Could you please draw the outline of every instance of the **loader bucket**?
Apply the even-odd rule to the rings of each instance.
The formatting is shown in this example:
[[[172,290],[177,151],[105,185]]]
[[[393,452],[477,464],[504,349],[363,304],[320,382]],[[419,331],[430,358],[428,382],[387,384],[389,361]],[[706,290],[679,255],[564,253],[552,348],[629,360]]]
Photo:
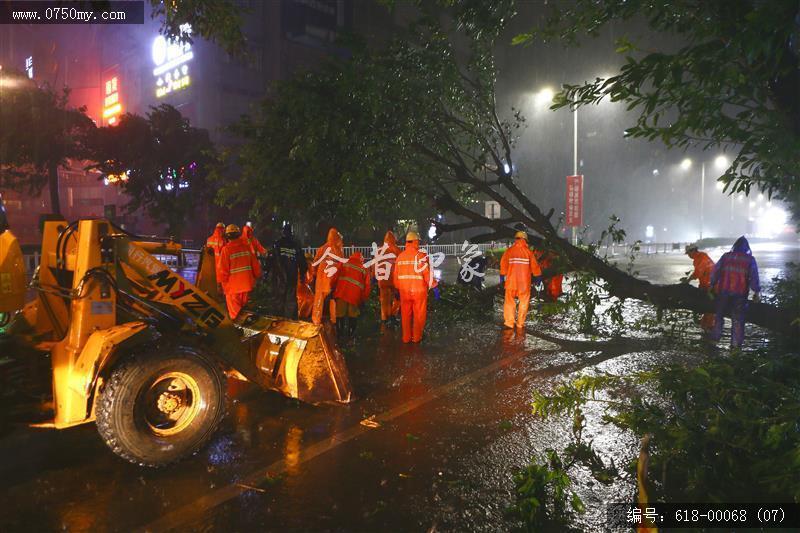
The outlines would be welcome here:
[[[244,330],[257,366],[263,378],[262,383],[267,388],[279,391],[285,395],[312,404],[336,402],[348,404],[353,398],[349,375],[343,356],[324,327],[308,322],[288,320],[283,318],[259,316],[250,314],[241,321],[236,320]]]

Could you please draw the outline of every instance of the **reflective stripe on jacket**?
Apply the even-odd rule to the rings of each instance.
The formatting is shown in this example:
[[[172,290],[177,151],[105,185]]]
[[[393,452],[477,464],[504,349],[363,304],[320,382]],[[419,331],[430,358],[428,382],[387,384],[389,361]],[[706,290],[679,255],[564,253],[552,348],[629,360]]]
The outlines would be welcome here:
[[[500,270],[500,274],[506,277],[505,284],[505,289],[526,292],[530,291],[532,275],[541,276],[541,269],[534,254],[528,247],[527,242],[523,239],[517,239],[513,245],[505,251],[501,259]]]
[[[219,270],[219,281],[224,285],[226,292],[236,293],[252,291],[256,281],[261,275],[260,265],[248,241],[243,236],[226,244],[220,253]]]
[[[206,247],[212,249],[213,251],[215,263],[215,273],[218,282],[220,279],[219,260],[222,248],[226,245],[223,228],[217,227],[212,234],[206,241]]]
[[[362,259],[360,254],[353,254],[347,262],[341,265],[334,277],[334,297],[356,306],[360,305],[368,298],[371,287],[371,277],[367,270],[363,265]]]
[[[430,289],[431,269],[428,254],[419,250],[417,242],[407,244],[405,250],[398,255],[392,277],[394,287],[400,291],[401,295],[406,294],[412,294],[425,293]]]
[[[711,282],[716,292],[737,295],[747,295],[750,289],[756,292],[760,292],[759,276],[756,260],[748,253],[731,251],[724,254],[714,267],[711,278]]]

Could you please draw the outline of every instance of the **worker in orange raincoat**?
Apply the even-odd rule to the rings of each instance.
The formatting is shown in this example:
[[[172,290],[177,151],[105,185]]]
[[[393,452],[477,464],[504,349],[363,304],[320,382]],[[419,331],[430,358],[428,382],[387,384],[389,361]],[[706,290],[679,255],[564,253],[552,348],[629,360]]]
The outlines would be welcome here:
[[[256,237],[255,237],[251,222],[247,222],[242,230],[242,235],[245,239],[250,245],[253,251],[257,256],[261,256],[266,255],[267,251]]]
[[[218,285],[220,282],[219,259],[222,248],[226,245],[225,237],[225,226],[223,222],[218,222],[213,232],[206,242],[206,248],[212,251],[215,262],[215,272]]]
[[[311,318],[313,308],[314,294],[312,288],[315,278],[315,270],[310,266],[313,261],[312,257],[308,252],[305,255],[306,262],[309,266],[304,276],[298,276],[297,283],[297,296],[298,318],[302,320],[307,320]]]
[[[235,319],[248,301],[250,293],[261,275],[261,270],[259,262],[248,241],[242,236],[238,227],[233,224],[226,226],[225,232],[228,242],[223,248],[220,254],[220,280],[224,289],[228,311],[231,319]]]
[[[560,273],[543,279],[544,294],[543,298],[545,301],[554,302],[563,294],[563,274]],[[537,261],[541,270],[544,271],[554,266],[556,255],[551,251],[542,250],[536,253]]]
[[[693,260],[693,271],[686,281],[688,282],[694,279],[698,279],[699,288],[708,293],[711,289],[711,276],[714,269],[715,263],[705,252],[701,252],[696,245],[687,245],[684,252]],[[705,331],[710,331],[714,328],[715,322],[715,313],[704,313],[700,321],[700,327]]]
[[[328,233],[326,242],[318,249],[312,264],[316,269],[316,275],[314,301],[312,312],[312,323],[321,324],[327,299],[330,295],[333,287],[332,280],[344,258],[342,235],[332,226]],[[330,318],[332,323],[336,323],[335,300],[331,299],[329,303]]]
[[[541,269],[534,254],[528,247],[527,236],[524,231],[517,231],[515,235],[515,243],[505,251],[501,259],[500,268],[500,278],[505,287],[504,318],[504,327],[509,328],[524,328],[530,301],[531,281],[532,276],[541,276]],[[515,298],[519,303],[518,310]]]
[[[347,262],[340,266],[333,278],[333,284],[334,288],[333,295],[336,302],[337,328],[337,335],[339,339],[350,338],[354,336],[361,307],[368,298],[371,288],[371,273],[364,267],[363,258],[360,252],[356,251],[350,257]]]
[[[427,315],[427,302],[428,290],[437,284],[433,278],[428,254],[419,250],[419,235],[411,230],[406,237],[406,248],[397,256],[393,277],[394,286],[399,290],[400,297],[402,332],[402,339],[404,343],[421,342]]]
[[[393,232],[389,229],[384,236],[385,255],[392,254],[392,256],[386,257],[381,260],[374,263],[374,275],[377,281],[379,289],[379,298],[381,309],[381,320],[384,324],[390,319],[394,318],[400,312],[400,305],[399,301],[396,297],[396,288],[393,282],[392,272],[396,263],[396,259],[402,251],[396,244],[396,238]]]

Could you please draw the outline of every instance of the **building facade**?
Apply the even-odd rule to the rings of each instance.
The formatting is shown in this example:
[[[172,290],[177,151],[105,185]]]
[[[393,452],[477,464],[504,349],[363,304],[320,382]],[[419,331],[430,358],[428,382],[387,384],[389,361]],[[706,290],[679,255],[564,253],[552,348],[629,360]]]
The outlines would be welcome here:
[[[347,51],[337,46],[337,38],[345,31],[368,31],[375,24],[384,29],[393,20],[383,7],[361,4],[356,11],[354,0],[282,0],[278,1],[238,0],[243,30],[248,42],[245,57],[233,57],[215,44],[196,37],[190,43],[172,42],[159,34],[159,23],[146,16],[144,25],[4,26],[0,32],[0,64],[19,70],[30,69],[32,80],[57,88],[70,87],[70,104],[75,107],[85,106],[87,114],[100,126],[113,126],[124,113],[146,114],[153,105],[169,104],[180,110],[193,126],[207,129],[213,141],[220,143],[236,142],[226,129],[268,94],[272,84],[300,70],[311,69],[332,55],[346,56]],[[126,196],[103,176],[84,171],[76,161],[60,171],[63,213],[68,219],[114,214],[133,231],[155,230],[140,216],[123,218]],[[29,229],[49,208],[46,191],[37,198],[6,190],[0,190],[7,205],[10,222],[25,244],[38,243],[38,224]],[[192,239],[199,242],[222,213],[212,207],[201,209]]]

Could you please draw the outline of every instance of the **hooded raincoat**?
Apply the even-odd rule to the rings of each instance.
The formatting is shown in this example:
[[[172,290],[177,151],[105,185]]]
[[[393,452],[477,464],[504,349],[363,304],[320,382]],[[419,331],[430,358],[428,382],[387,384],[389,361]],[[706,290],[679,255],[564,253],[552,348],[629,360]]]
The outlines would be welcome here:
[[[716,293],[715,300],[715,322],[711,335],[712,340],[719,340],[722,334],[723,320],[726,313],[730,313],[732,326],[731,337],[731,346],[737,347],[742,345],[744,340],[744,326],[749,289],[758,294],[760,290],[758,268],[746,238],[742,236],[735,243],[731,251],[724,254],[716,264],[711,275],[711,285]]]
[[[326,300],[331,293],[333,286],[333,277],[341,265],[343,258],[343,240],[336,227],[330,227],[326,242],[318,248],[313,264],[316,270],[314,302],[312,312],[312,323],[321,324]],[[329,305],[331,321],[335,323],[336,319],[335,308],[335,301],[331,300]]]
[[[374,263],[374,275],[378,283],[381,308],[381,320],[385,321],[399,313],[400,309],[399,300],[396,296],[396,289],[393,282],[392,276],[396,262],[396,258],[401,254],[401,249],[397,246],[395,234],[390,230],[385,233],[384,240],[387,254],[393,254],[393,257],[387,257],[383,261]]]

